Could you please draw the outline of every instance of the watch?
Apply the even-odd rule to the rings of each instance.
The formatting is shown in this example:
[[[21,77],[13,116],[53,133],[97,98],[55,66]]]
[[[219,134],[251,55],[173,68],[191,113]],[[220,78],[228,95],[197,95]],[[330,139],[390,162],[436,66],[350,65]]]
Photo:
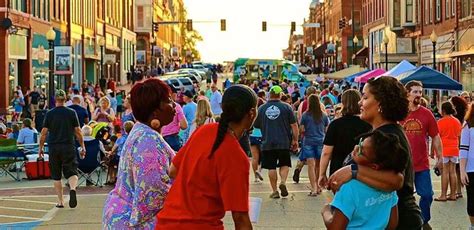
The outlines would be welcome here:
[[[352,178],[353,179],[357,179],[358,167],[358,165],[356,164],[351,164]]]

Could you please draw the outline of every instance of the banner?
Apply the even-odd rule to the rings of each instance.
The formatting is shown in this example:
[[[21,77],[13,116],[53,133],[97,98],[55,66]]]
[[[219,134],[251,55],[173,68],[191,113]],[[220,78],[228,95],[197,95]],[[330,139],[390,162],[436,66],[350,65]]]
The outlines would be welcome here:
[[[54,73],[57,75],[63,75],[72,74],[72,47],[70,46],[58,46],[54,47]]]
[[[146,51],[142,50],[137,50],[136,53],[136,64],[139,65],[145,65],[146,63],[145,56],[146,58]]]

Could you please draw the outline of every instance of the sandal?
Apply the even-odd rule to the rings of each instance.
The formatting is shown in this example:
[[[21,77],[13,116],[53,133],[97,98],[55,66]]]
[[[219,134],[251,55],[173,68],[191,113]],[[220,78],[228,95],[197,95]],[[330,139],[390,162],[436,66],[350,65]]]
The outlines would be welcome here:
[[[456,193],[456,198],[463,198],[463,197],[462,193]]]
[[[64,208],[64,205],[58,204],[56,204],[55,207],[58,208]]]
[[[450,197],[446,199],[449,201],[455,201],[458,199],[455,197]]]
[[[319,195],[317,192],[310,192],[308,195],[308,196],[313,197],[315,197]]]
[[[436,198],[433,200],[440,202],[445,202],[448,200],[445,198],[443,199],[439,197],[437,198]]]

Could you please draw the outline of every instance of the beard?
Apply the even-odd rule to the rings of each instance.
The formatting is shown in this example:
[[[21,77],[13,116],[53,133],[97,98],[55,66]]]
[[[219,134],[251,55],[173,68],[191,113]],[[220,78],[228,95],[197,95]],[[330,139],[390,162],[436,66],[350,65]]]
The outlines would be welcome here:
[[[416,97],[414,98],[412,103],[416,106],[420,104],[421,102],[421,97]]]

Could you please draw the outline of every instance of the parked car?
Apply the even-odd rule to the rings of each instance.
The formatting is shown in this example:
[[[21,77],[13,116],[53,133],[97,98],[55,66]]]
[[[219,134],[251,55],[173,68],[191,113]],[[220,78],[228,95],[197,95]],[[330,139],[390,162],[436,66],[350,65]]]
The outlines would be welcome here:
[[[191,79],[187,77],[179,77],[175,78],[170,78],[165,80],[165,81],[167,84],[171,84],[176,87],[176,88],[181,89],[181,87],[184,87],[185,90],[188,90],[194,92],[194,89],[193,84]]]
[[[188,74],[188,73],[195,76],[197,78],[198,82],[202,82],[206,78],[206,74],[203,72],[196,70],[192,69],[188,69],[187,68],[183,69],[180,69],[174,72],[176,72],[180,74],[184,74],[182,73]]]
[[[304,74],[311,74],[313,72],[311,67],[310,67],[305,64],[301,64],[297,65],[298,67],[298,71]]]
[[[196,84],[200,84],[202,82],[202,78],[197,72],[187,71],[173,71],[175,72],[170,72],[165,74],[166,78],[171,78],[167,76],[171,76],[175,78],[180,77],[189,77],[192,81],[192,82]]]

